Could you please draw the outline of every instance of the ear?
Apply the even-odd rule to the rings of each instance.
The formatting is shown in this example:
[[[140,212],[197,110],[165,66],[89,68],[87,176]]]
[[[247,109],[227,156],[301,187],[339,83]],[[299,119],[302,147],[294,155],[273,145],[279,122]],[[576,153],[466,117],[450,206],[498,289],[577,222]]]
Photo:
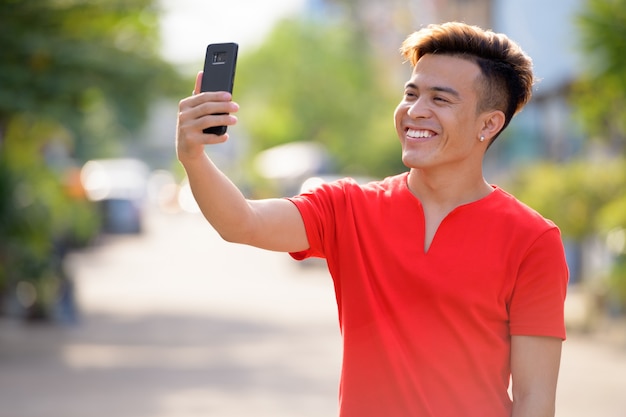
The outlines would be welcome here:
[[[486,112],[481,115],[482,122],[482,126],[478,136],[486,139],[485,143],[491,143],[492,139],[499,133],[504,125],[505,120],[505,116],[503,112],[499,110],[491,110],[493,111]]]

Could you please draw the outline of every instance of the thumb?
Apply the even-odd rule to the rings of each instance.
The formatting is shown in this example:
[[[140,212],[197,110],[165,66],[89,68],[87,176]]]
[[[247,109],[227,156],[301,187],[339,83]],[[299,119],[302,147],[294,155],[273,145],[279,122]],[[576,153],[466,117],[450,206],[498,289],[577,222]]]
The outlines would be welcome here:
[[[199,94],[201,91],[201,87],[203,75],[203,71],[199,71],[196,77],[195,85],[193,93],[195,96],[195,94]]]

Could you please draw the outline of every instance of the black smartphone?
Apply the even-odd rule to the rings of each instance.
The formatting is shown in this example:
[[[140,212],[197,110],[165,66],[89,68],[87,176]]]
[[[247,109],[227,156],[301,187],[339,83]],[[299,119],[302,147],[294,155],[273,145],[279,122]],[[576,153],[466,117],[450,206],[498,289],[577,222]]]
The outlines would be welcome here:
[[[226,91],[232,93],[233,89],[238,49],[238,44],[234,43],[218,43],[208,45],[205,58],[204,69],[201,86],[201,92],[212,91]],[[221,135],[225,134],[227,130],[227,126],[218,126],[204,129],[203,133]]]

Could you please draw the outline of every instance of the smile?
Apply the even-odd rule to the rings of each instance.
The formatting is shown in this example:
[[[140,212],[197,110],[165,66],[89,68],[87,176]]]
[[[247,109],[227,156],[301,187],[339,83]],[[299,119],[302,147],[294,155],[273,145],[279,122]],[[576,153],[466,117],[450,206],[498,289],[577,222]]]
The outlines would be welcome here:
[[[408,129],[406,135],[411,138],[428,138],[432,137],[436,135],[435,133],[429,130],[418,130]]]

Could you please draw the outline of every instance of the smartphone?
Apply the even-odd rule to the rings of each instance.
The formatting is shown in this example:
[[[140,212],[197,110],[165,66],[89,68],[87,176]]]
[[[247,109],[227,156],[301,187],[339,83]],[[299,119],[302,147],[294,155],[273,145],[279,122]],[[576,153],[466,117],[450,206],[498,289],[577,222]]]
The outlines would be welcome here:
[[[201,92],[212,91],[226,91],[232,93],[233,89],[236,65],[238,49],[238,44],[234,43],[217,43],[208,45],[205,58],[204,69],[201,86]],[[227,126],[218,126],[209,128],[203,130],[203,132],[209,134],[224,135],[227,130]]]

